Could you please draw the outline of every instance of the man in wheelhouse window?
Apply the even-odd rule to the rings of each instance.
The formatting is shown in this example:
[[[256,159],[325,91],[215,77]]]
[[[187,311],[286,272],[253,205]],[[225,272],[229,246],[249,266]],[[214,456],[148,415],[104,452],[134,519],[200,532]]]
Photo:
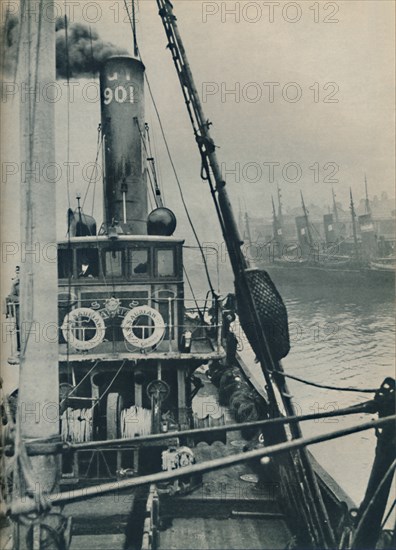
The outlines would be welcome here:
[[[88,259],[87,258],[83,258],[81,262],[81,270],[79,273],[78,277],[81,278],[93,278],[92,270]]]

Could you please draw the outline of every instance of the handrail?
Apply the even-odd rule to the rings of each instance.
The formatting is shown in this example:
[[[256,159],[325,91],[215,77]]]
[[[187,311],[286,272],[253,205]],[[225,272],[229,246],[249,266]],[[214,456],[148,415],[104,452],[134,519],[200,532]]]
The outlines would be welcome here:
[[[183,332],[187,331],[191,332],[191,340],[196,341],[200,339],[199,331],[212,331],[211,339],[217,351],[221,352],[222,325],[221,302],[218,296],[213,301],[213,316],[207,315],[204,320],[201,315],[200,303],[206,304],[206,298],[196,300],[182,297],[166,297],[152,300],[149,295],[146,300],[148,307],[154,307],[158,312],[160,304],[167,305],[168,318],[165,318],[163,323],[156,323],[157,328],[168,330],[168,336],[164,339],[169,342],[169,352],[173,352],[179,346],[178,342]],[[112,340],[103,341],[104,336],[109,326],[79,326],[76,322],[75,326],[67,325],[64,330],[69,334],[78,331],[80,336],[78,340],[85,341],[85,334],[93,330],[102,337],[101,341],[91,348],[91,352],[99,351],[100,347]],[[17,319],[18,300],[14,298],[7,301],[9,324],[8,331],[12,347],[22,331]],[[177,309],[179,304],[185,304],[183,310],[184,314],[178,323],[173,309],[173,303]],[[79,299],[77,305],[81,307],[88,307],[93,299]],[[61,334],[64,321],[69,314],[65,313],[65,317],[57,326],[57,330]],[[142,324],[138,327],[143,330],[155,328],[151,325]],[[121,318],[130,309],[120,305],[122,312]],[[113,340],[121,343],[126,341],[123,337]],[[105,307],[98,310],[93,311],[106,311]],[[123,296],[123,300],[128,301],[128,297]],[[129,300],[136,299],[132,295]],[[76,311],[74,307],[70,312]],[[187,322],[190,317],[191,323]],[[61,341],[60,346],[65,344]],[[202,338],[206,337],[204,332]],[[74,346],[78,352],[79,348]]]
[[[217,470],[256,459],[261,459],[304,448],[308,446],[332,440],[371,429],[376,429],[396,420],[396,414],[355,426],[344,428],[325,434],[304,438],[300,438],[262,448],[235,454],[176,469],[123,480],[80,489],[45,495],[46,499],[53,505],[94,497],[99,495],[165,481],[169,481],[185,476]],[[28,514],[35,511],[37,506],[37,501],[18,498],[12,501],[10,511],[11,515]]]
[[[165,440],[176,437],[178,438],[198,435],[218,433],[224,433],[232,431],[238,431],[245,428],[258,428],[271,425],[282,425],[311,420],[351,415],[364,412],[369,414],[375,412],[374,404],[374,400],[370,400],[364,403],[341,409],[320,413],[311,413],[304,415],[289,417],[278,417],[242,423],[226,424],[228,425],[183,430],[172,432],[151,434],[146,436],[98,441],[93,441],[76,444],[64,443],[65,449],[74,451],[93,448],[103,448],[111,446],[127,445],[135,443],[142,443]]]

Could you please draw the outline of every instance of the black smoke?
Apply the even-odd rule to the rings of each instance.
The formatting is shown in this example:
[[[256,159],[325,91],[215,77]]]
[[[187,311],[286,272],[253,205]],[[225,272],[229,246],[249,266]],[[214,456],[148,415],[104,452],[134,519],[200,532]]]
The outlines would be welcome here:
[[[103,62],[110,56],[127,54],[127,51],[109,42],[103,41],[95,30],[83,24],[67,22],[67,41],[66,39],[65,18],[58,18],[55,25],[56,31],[56,73],[58,78],[93,76],[98,73]],[[2,73],[10,75],[14,74],[18,53],[19,27],[19,19],[14,15],[8,15],[6,19],[3,37],[3,50],[0,59]]]
[[[18,18],[14,15],[7,14],[5,21],[4,31],[0,34],[2,35],[1,54],[0,58],[1,72],[8,75],[13,74],[17,55],[18,40],[19,22]]]
[[[66,40],[65,19],[59,18],[56,23],[56,66],[58,78],[66,78],[69,64],[69,77],[86,76],[98,73],[103,62],[109,57],[113,55],[120,55],[129,53],[124,49],[122,49],[111,43],[102,40],[97,32],[83,24],[77,23],[68,24],[67,35],[67,42]]]

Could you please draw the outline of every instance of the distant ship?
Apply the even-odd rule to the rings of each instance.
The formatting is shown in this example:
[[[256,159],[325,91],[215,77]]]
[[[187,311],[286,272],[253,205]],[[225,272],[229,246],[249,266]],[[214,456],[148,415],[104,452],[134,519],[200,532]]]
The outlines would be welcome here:
[[[193,292],[190,300],[185,293],[184,239],[175,237],[176,217],[162,202],[147,141],[140,133],[144,125],[145,67],[137,55],[108,57],[100,69],[101,125],[98,152],[102,149],[104,164],[104,221],[97,233],[95,220],[83,212],[78,198],[77,210],[68,212],[68,238],[57,243],[57,262],[34,262],[31,256],[21,267],[21,293],[15,288],[7,301],[8,323],[12,330],[13,364],[20,363],[19,388],[6,398],[2,408],[3,431],[1,492],[8,512],[0,517],[10,550],[77,550],[86,549],[131,550],[285,548],[341,549],[374,548],[379,538],[391,547],[395,538],[381,528],[390,489],[389,475],[393,473],[394,381],[387,378],[371,399],[347,409],[297,416],[281,362],[290,349],[286,307],[266,271],[251,267],[241,251],[242,243],[208,129],[170,1],[156,0],[202,160],[203,177],[207,178],[235,276],[235,295],[220,296],[211,288],[202,300]],[[364,500],[358,510],[330,475],[315,462],[307,446],[378,427],[377,451]],[[20,43],[30,41],[24,71],[30,85],[55,80],[55,46],[54,1],[40,0],[39,10],[30,10],[29,3],[21,3],[25,23]],[[22,226],[29,244],[55,242],[55,187],[48,181],[36,186],[31,174],[24,183]],[[38,101],[34,120],[31,103],[21,103],[24,124],[23,149],[27,162],[54,162],[54,104]],[[299,421],[366,412],[371,420],[307,439],[302,434]],[[251,346],[250,361],[245,361],[238,349],[237,319]],[[155,207],[148,212],[149,178]],[[37,338],[36,327],[46,329],[45,338]]]
[[[393,289],[395,282],[396,257],[394,253],[394,243],[385,240],[383,236],[376,235],[366,188],[366,213],[357,216],[351,189],[350,193],[350,208],[352,235],[347,235],[346,224],[340,220],[333,190],[333,212],[323,215],[323,238],[311,221],[301,192],[302,215],[295,218],[297,238],[292,239],[290,230],[286,225],[282,207],[280,191],[278,186],[278,212],[272,197],[273,218],[272,225],[272,239],[259,247],[260,253],[256,262],[261,267],[267,269],[277,283],[326,286],[337,285],[361,285],[365,289]],[[249,242],[253,244],[248,214],[244,215],[243,226]]]

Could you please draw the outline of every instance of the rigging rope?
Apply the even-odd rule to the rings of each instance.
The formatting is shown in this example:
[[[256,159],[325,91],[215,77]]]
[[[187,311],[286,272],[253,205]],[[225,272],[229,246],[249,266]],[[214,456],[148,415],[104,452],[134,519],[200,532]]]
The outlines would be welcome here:
[[[169,160],[175,177],[181,199],[186,215],[195,239],[200,250],[207,279],[211,293],[215,296],[216,294],[212,284],[210,275],[205,255],[199,238],[193,222],[190,215],[188,207],[186,203],[181,185],[173,159],[170,150],[167,140],[161,117],[159,113],[146,71],[145,71],[145,78],[151,99],[156,115]],[[135,40],[136,36],[135,29],[134,31],[135,24],[132,18],[127,4],[127,0],[124,0],[125,6],[131,26],[133,35]],[[137,48],[137,54],[141,62],[143,63],[142,55],[139,48]]]
[[[106,389],[100,397],[94,404],[92,408],[92,410],[97,406],[108,392],[110,389],[113,383],[116,379],[127,361],[124,360],[114,376],[110,382]]]
[[[135,9],[135,1],[131,0],[132,6],[132,29],[134,45],[134,54],[137,58],[139,52],[137,42],[136,26]]]
[[[201,321],[204,321],[204,316],[200,308],[195,295],[188,273],[184,265],[183,264],[183,269],[188,285],[197,309],[199,316],[201,319]]]
[[[92,367],[84,376],[77,385],[73,387],[73,388],[67,396],[60,402],[60,406],[70,397],[71,397],[75,392],[81,385],[85,380],[91,373],[95,368],[99,362],[100,361],[95,361],[94,365]]]
[[[85,194],[83,200],[81,209],[82,208],[83,209],[85,204],[90,187],[91,184],[93,179],[94,170],[96,170],[98,166],[98,159],[100,152],[102,148],[103,140],[104,136],[101,130],[101,126],[99,123],[98,127],[97,148],[95,160],[94,164],[92,167],[92,169],[90,177]],[[96,183],[97,178],[95,177],[94,187],[93,202],[95,197]],[[92,210],[93,212],[93,207]]]
[[[161,159],[158,150],[156,136],[155,132],[153,132],[152,136],[153,148],[153,152],[155,153],[150,155],[156,158],[156,171],[158,174],[158,179],[163,200],[165,205],[166,201],[166,191],[165,186],[161,183],[163,182],[161,166]],[[153,120],[154,120],[152,103],[150,103],[149,108],[150,126],[153,127]],[[151,152],[151,140],[149,146]]]
[[[137,43],[136,27],[135,12],[135,7],[134,0],[131,0],[132,14],[131,16],[131,14],[128,5],[127,0],[124,0],[124,4],[128,17],[131,27],[133,37],[134,53],[134,54],[137,58],[139,55],[139,49]]]
[[[179,191],[184,210],[198,246],[200,250],[208,283],[212,294],[215,295],[215,292],[212,283],[206,259],[201,243],[190,215],[188,207],[185,200],[184,195],[178,175],[173,160],[169,147],[163,125],[151,88],[147,75],[145,72],[145,77],[150,95],[155,111],[157,117],[167,153],[175,178]],[[138,57],[142,60],[141,56]]]
[[[288,374],[281,372],[276,371],[276,375],[277,374],[311,386],[316,387],[323,389],[338,391],[344,391],[362,393],[376,393],[377,389],[364,388],[348,387],[341,387],[329,385],[322,384],[306,380],[301,378],[294,375]]]
[[[343,238],[341,240],[341,238],[334,244],[329,248],[327,249],[325,253],[321,253],[325,256],[328,256],[333,257],[333,255],[331,253],[332,250],[336,249],[340,245],[345,242],[350,238],[354,236],[350,234],[348,235],[347,235]]]
[[[149,127],[148,123],[145,123],[145,130],[147,137],[148,148],[150,157],[150,162],[156,187],[156,191],[158,188],[158,193],[162,203],[165,204],[165,200],[163,196],[163,185],[160,185],[159,182],[160,181],[157,176],[157,172],[155,162],[156,153],[154,156],[151,147],[151,143]]]
[[[151,189],[156,207],[161,206],[161,199],[160,195],[161,195],[158,185],[154,168],[150,163],[149,165],[153,174],[151,176],[150,170],[147,171],[149,178]],[[135,116],[135,123],[137,126],[142,143],[147,156],[147,160],[149,160],[149,152],[147,148],[146,142],[140,127],[138,119]]]
[[[381,530],[384,528],[395,507],[396,505],[396,499],[394,499],[392,504],[381,525]]]

